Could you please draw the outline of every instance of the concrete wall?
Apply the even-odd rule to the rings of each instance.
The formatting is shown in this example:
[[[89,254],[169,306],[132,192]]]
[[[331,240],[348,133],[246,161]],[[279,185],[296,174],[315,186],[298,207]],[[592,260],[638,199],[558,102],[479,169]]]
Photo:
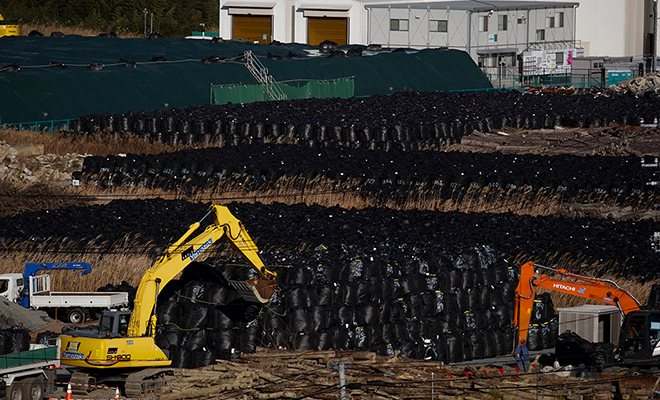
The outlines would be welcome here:
[[[609,56],[614,57],[625,56],[642,57],[645,33],[651,33],[653,20],[650,16],[650,12],[652,5],[652,0],[579,0],[580,5],[576,11],[577,26],[576,39],[582,42],[585,52],[585,56]],[[660,49],[660,42],[656,48]]]

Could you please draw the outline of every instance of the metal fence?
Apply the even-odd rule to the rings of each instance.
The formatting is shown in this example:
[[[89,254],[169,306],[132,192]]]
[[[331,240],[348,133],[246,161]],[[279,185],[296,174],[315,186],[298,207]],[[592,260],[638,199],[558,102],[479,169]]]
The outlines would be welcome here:
[[[578,88],[605,87],[607,82],[601,78],[585,76],[575,76],[570,74],[552,75],[532,75],[509,74],[485,73],[494,88],[521,90],[525,87],[552,86],[570,86]]]
[[[60,130],[64,130],[68,131],[69,129],[71,119],[61,119],[59,120],[37,121],[30,122],[10,123],[4,123],[0,124],[3,129],[12,129],[20,131],[24,129],[27,130],[41,131],[45,132],[47,131],[53,134],[56,129]]]

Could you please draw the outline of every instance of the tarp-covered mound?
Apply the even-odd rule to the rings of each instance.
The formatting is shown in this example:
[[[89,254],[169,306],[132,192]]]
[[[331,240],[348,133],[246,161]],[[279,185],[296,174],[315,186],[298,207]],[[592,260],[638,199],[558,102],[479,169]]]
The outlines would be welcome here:
[[[210,104],[210,84],[258,83],[238,57],[246,50],[252,50],[277,81],[296,79],[334,79],[355,76],[355,95],[388,94],[401,91],[466,90],[490,88],[490,83],[467,53],[455,50],[443,51],[433,50],[405,53],[381,52],[372,56],[350,57],[328,57],[319,53],[316,47],[294,44],[278,46],[236,42],[217,44],[209,41],[172,38],[155,40],[69,36],[62,38],[34,37],[0,37],[0,65],[18,65],[20,72],[0,72],[0,122],[27,122],[60,119],[71,119],[94,113],[127,113]],[[210,57],[217,57],[216,62],[202,63]],[[279,56],[277,60],[267,58],[269,53]]]

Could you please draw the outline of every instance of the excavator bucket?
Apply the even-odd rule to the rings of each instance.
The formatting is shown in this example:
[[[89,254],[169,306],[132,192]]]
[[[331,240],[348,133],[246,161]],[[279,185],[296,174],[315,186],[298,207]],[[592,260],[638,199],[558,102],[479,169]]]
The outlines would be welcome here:
[[[233,288],[237,290],[243,299],[249,302],[264,304],[269,302],[271,297],[273,294],[276,287],[276,282],[272,280],[252,279],[247,281],[236,281],[232,280],[228,282]]]

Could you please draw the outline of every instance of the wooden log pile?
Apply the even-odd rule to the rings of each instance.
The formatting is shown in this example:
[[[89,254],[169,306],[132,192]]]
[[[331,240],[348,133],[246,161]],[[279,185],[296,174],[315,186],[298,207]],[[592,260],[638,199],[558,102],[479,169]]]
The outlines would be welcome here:
[[[230,361],[218,360],[217,364],[198,369],[184,369],[176,372],[166,387],[154,394],[161,400],[192,399],[340,399],[338,365],[343,362],[345,367],[346,395],[351,399],[507,399],[538,399],[547,400],[561,398],[573,400],[636,399],[650,398],[656,377],[637,377],[626,375],[624,369],[608,375],[601,374],[590,377],[573,377],[565,372],[560,374],[544,372],[537,374],[534,368],[531,373],[521,373],[510,367],[501,368],[481,365],[462,366],[405,359],[396,356],[391,358],[379,356],[372,352],[280,350],[259,348],[255,354],[243,354],[240,358]]]

